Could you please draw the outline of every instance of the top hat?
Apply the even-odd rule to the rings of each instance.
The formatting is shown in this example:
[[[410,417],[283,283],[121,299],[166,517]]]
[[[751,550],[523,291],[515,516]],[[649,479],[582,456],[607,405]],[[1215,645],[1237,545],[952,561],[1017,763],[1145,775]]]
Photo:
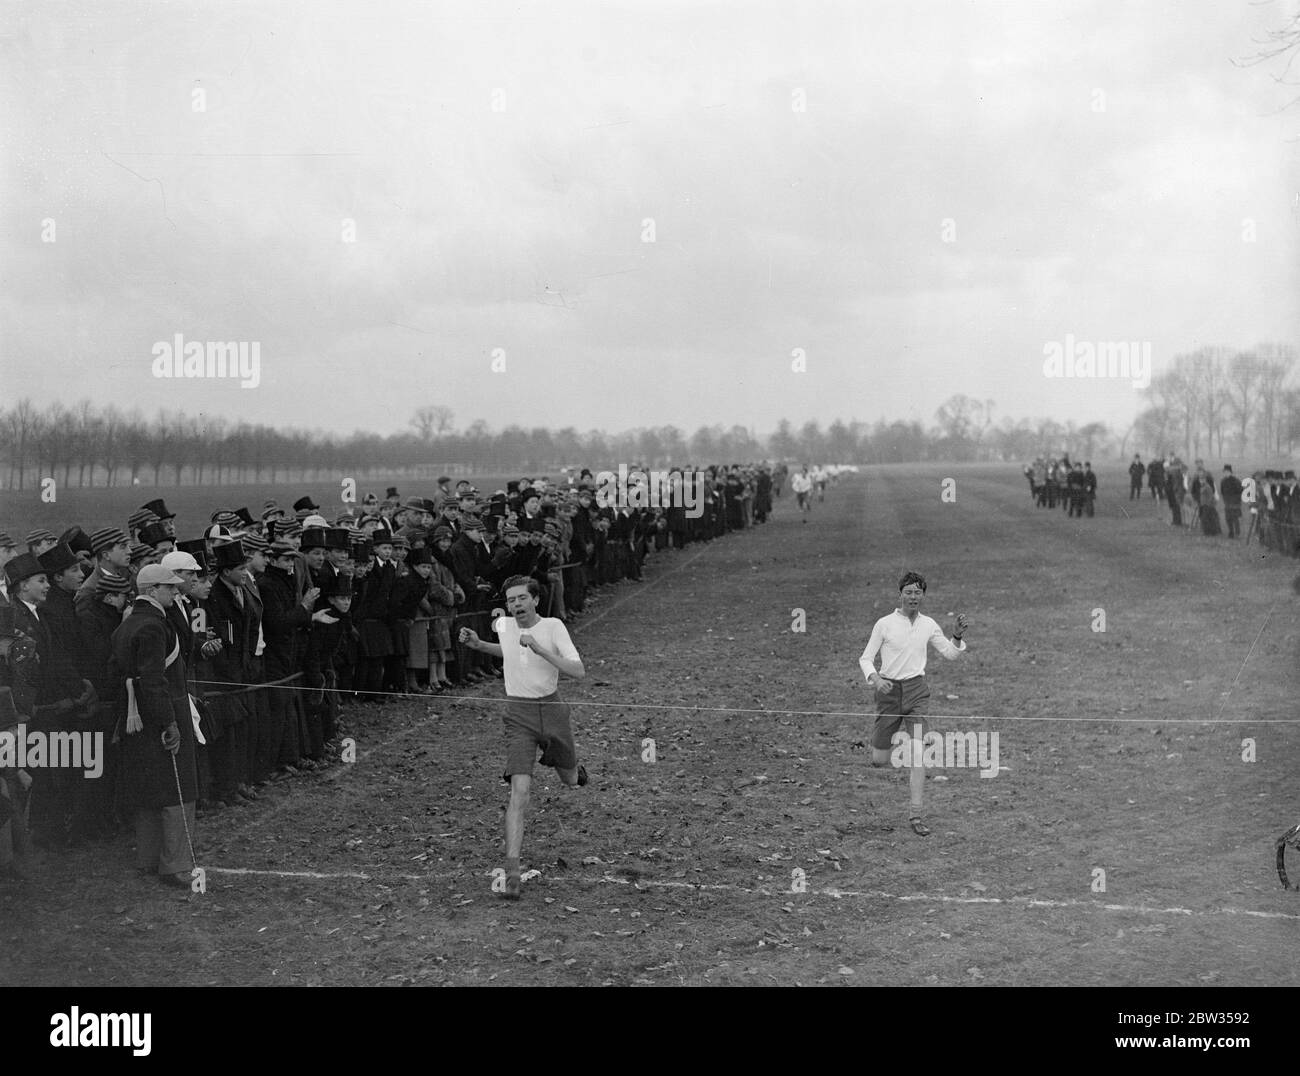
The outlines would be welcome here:
[[[80,562],[79,558],[66,543],[61,542],[40,555],[38,559],[44,571],[51,577],[71,567],[78,566]]]
[[[212,554],[212,562],[215,569],[219,571],[224,569],[241,567],[248,561],[248,556],[241,541],[235,540],[215,545]]]
[[[158,498],[149,502],[141,506],[141,510],[151,512],[160,520],[170,519],[175,518],[175,514],[168,511],[162,498]]]
[[[34,576],[46,574],[47,569],[34,554],[24,553],[10,560],[4,567],[5,574],[10,588],[15,588],[25,580]]]
[[[309,496],[303,496],[293,503],[294,512],[309,511],[307,512],[319,510],[320,506],[313,501]]]
[[[93,545],[91,539],[80,526],[73,525],[60,536],[60,541],[67,543],[74,553],[93,553]]]
[[[165,541],[174,541],[174,537],[161,522],[154,522],[146,525],[139,531],[139,538],[142,544],[153,546]]]

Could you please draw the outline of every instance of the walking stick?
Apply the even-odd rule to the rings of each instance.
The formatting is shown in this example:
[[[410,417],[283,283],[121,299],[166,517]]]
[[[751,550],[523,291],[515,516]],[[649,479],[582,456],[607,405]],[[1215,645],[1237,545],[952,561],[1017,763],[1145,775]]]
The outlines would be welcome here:
[[[178,801],[181,811],[182,821],[191,857],[192,866],[191,871],[197,867],[197,861],[188,824],[184,803],[183,796],[175,754],[169,753],[178,794]]]

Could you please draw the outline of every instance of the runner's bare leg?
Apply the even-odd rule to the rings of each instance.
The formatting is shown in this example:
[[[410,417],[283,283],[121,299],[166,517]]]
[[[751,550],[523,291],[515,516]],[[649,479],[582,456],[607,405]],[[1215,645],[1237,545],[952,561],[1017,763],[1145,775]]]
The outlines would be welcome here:
[[[508,862],[516,862],[520,859],[524,827],[524,816],[530,799],[531,775],[525,774],[513,774],[511,778],[510,796],[506,814],[506,857]]]

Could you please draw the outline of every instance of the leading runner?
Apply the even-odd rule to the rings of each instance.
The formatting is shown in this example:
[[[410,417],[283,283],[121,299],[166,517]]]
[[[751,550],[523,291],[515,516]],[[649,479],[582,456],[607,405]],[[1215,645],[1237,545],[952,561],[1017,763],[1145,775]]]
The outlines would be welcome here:
[[[578,764],[568,705],[561,700],[557,689],[560,674],[579,680],[585,678],[585,668],[562,620],[537,615],[539,588],[535,578],[516,575],[505,581],[507,615],[495,619],[493,626],[501,643],[483,642],[471,628],[462,628],[458,637],[466,647],[503,658],[505,691],[508,701],[503,720],[508,764],[502,777],[510,783],[510,797],[506,815],[506,899],[519,900],[521,893],[520,861],[524,824],[538,748],[542,748],[541,764],[554,767],[565,786],[586,786],[588,778],[584,767]]]
[[[900,606],[892,613],[877,620],[859,663],[867,680],[877,691],[877,716],[871,740],[873,766],[889,765],[893,738],[906,718],[916,718],[908,732],[919,740],[930,730],[926,716],[931,695],[924,676],[929,644],[945,659],[953,660],[966,649],[962,638],[969,624],[965,614],[958,614],[950,643],[937,622],[919,611],[927,586],[925,578],[918,573],[909,571],[899,580]],[[911,750],[904,753],[910,771],[911,828],[918,836],[928,836],[931,831],[922,818],[925,767],[916,764]],[[880,672],[875,669],[876,655],[882,656]]]

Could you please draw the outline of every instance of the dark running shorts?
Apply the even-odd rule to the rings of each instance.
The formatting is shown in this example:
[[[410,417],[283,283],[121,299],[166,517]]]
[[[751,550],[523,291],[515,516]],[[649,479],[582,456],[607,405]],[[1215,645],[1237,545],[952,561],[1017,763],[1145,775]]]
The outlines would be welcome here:
[[[886,694],[876,694],[877,704],[877,715],[871,739],[872,748],[883,750],[891,750],[893,736],[903,725],[909,736],[916,736],[914,725],[920,723],[922,736],[931,729],[927,717],[929,706],[930,692],[923,675],[895,682],[893,689]]]
[[[538,759],[538,748],[542,749],[541,764],[569,771],[577,766],[576,748],[570,722],[570,707],[560,699],[557,692],[541,698],[527,699],[508,696],[503,721],[508,761],[502,778],[508,782],[513,774],[532,775],[534,766]]]

